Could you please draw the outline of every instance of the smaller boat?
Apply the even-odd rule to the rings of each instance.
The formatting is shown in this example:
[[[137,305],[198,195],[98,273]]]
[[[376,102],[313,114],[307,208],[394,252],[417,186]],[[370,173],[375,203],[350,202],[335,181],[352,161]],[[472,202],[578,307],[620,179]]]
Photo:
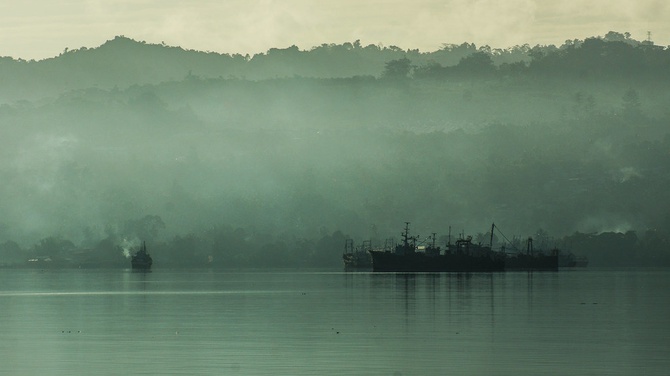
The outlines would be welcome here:
[[[559,267],[559,257],[560,251],[557,249],[553,249],[547,254],[541,251],[534,250],[533,245],[533,239],[529,237],[527,240],[527,248],[526,253],[519,253],[508,255],[505,261],[505,270],[552,270],[556,271]]]
[[[559,267],[584,267],[588,266],[588,259],[584,256],[577,256],[571,252],[565,253],[559,253]]]
[[[345,250],[343,254],[343,258],[345,269],[366,269],[372,267],[372,260],[369,252],[372,248],[371,241],[364,241],[361,247],[354,248],[353,241],[352,239],[346,239],[345,244]]]
[[[143,242],[139,250],[132,256],[131,261],[132,269],[137,270],[150,270],[152,265],[152,259],[146,249],[146,244],[147,243]]]
[[[589,262],[586,256],[576,256],[575,261],[575,266],[578,267],[587,267]]]

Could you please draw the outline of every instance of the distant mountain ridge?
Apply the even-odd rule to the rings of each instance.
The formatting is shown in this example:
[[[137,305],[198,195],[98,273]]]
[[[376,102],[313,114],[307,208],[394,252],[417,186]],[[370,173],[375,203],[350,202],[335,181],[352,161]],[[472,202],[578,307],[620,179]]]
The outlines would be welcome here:
[[[168,81],[178,81],[192,75],[202,78],[237,78],[255,80],[289,77],[336,78],[371,75],[380,76],[387,61],[408,57],[415,63],[437,62],[444,65],[455,65],[460,59],[478,50],[474,44],[450,45],[441,50],[430,53],[421,53],[417,50],[404,50],[394,46],[385,47],[374,45],[363,46],[358,42],[338,44],[323,44],[308,51],[301,51],[295,46],[282,49],[273,48],[266,52],[254,55],[228,54],[190,50],[159,44],[152,44],[134,40],[123,36],[118,36],[95,48],[66,49],[59,56],[38,61],[28,61],[6,57],[0,58],[0,78],[4,86],[0,98],[35,99],[35,95],[50,96],[64,91],[94,87],[109,89],[115,87],[123,88],[133,85],[156,84]],[[526,58],[527,46],[522,46],[508,51],[507,55],[514,55],[515,60]]]
[[[375,239],[394,232],[404,219],[446,235],[448,225],[471,232],[501,222],[512,233],[574,234],[564,242],[577,254],[584,253],[594,265],[669,262],[670,151],[669,114],[670,50],[616,33],[555,46],[497,50],[465,43],[428,53],[356,43],[323,45],[304,52],[294,46],[249,56],[193,51],[118,37],[92,49],[67,50],[57,57],[36,62],[0,57],[0,154],[0,209],[0,259],[21,260],[28,248],[31,255],[68,259],[75,250],[95,250],[100,265],[127,264],[118,248],[119,240],[134,238],[152,240],[162,265],[202,265],[212,258],[220,266],[340,265],[344,237]]]
[[[400,62],[401,74],[426,79],[439,79],[462,74],[487,79],[494,70],[500,76],[530,73],[545,75],[568,70],[584,72],[588,74],[600,69],[609,69],[619,76],[644,71],[653,76],[658,72],[666,77],[670,60],[668,49],[654,45],[649,41],[640,42],[632,39],[628,33],[611,32],[604,36],[570,41],[559,47],[521,45],[502,50],[468,43],[445,45],[440,50],[429,52],[409,49],[405,50],[395,46],[361,45],[359,41],[317,46],[309,50],[300,50],[295,46],[276,48],[252,56],[199,51],[135,40],[120,35],[95,48],[65,49],[59,56],[38,61],[28,61],[6,57],[0,57],[0,103],[12,103],[19,100],[31,100],[56,96],[68,91],[95,88],[107,90],[115,88],[124,89],[134,85],[152,85],[183,80],[192,77],[203,79],[231,79],[257,80],[301,77],[321,79],[348,78],[359,76],[382,77],[391,62]]]

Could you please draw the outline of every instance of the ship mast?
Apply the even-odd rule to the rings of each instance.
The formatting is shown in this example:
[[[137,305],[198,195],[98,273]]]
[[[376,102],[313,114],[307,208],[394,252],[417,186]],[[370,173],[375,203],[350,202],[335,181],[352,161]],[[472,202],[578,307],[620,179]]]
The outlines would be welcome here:
[[[405,222],[406,225],[405,230],[402,235],[403,237],[404,244],[406,247],[409,246],[409,226],[410,222]]]
[[[527,240],[527,254],[529,255],[533,255],[534,252],[533,247],[533,241],[532,237],[529,237]]]
[[[490,249],[493,250],[492,244],[493,246],[493,240],[495,225],[496,224],[492,223],[490,239]]]

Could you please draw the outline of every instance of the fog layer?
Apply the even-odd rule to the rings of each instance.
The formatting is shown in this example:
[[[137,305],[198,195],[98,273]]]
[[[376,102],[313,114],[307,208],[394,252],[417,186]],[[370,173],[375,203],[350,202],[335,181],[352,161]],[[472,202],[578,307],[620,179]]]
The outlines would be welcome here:
[[[140,43],[120,37],[98,48],[68,51],[57,58],[32,63],[3,57],[0,64],[4,84],[0,90],[0,126],[2,133],[0,239],[4,264],[19,264],[28,256],[50,257],[96,265],[125,264],[124,253],[141,239],[148,241],[158,263],[181,265],[337,265],[346,237],[378,241],[399,235],[405,220],[421,235],[462,231],[474,234],[487,231],[493,221],[510,235],[549,234],[546,240],[578,251],[585,241],[602,233],[625,234],[632,247],[667,260],[668,215],[669,137],[668,50],[612,32],[605,37],[570,42],[563,46],[523,46],[497,51],[465,44],[430,53],[352,44],[321,46],[310,51],[272,50],[260,56],[226,56]],[[626,262],[621,254],[591,254],[596,260]]]

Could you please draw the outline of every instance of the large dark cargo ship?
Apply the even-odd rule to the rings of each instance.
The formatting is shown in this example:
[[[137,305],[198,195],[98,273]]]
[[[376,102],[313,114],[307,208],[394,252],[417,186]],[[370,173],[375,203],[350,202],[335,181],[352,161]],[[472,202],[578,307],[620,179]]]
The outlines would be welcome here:
[[[508,252],[503,245],[499,251],[493,249],[493,239],[496,228],[495,224],[491,225],[490,240],[488,245],[472,243],[472,237],[462,235],[453,245],[450,240],[444,250],[435,245],[435,233],[432,238],[432,244],[417,247],[417,237],[409,235],[409,222],[406,222],[405,230],[402,234],[402,243],[385,250],[369,250],[372,260],[372,268],[374,272],[491,272],[511,270],[542,271],[554,271],[559,269],[559,249],[553,249],[547,253],[533,249],[532,238],[528,238],[526,251]]]
[[[458,239],[454,245],[449,243],[444,251],[435,246],[433,236],[433,244],[425,247],[423,250],[419,250],[416,245],[417,238],[409,235],[409,222],[406,222],[405,230],[402,234],[402,242],[389,250],[373,250],[369,252],[372,257],[373,272],[492,272],[505,270],[505,257],[504,253],[493,251],[491,247],[472,243],[472,237]]]

